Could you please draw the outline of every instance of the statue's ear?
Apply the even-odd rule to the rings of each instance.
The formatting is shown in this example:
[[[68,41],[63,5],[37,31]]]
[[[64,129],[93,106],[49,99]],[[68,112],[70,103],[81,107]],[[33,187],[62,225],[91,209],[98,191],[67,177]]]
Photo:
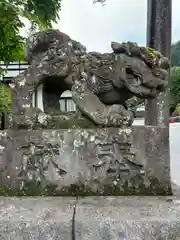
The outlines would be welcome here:
[[[31,61],[34,59],[41,58],[43,55],[50,47],[60,45],[58,46],[62,46],[70,41],[71,41],[70,37],[64,33],[54,29],[47,29],[47,30],[39,32],[37,32],[29,36],[26,41],[24,49],[24,54],[25,60],[29,62],[31,65]]]

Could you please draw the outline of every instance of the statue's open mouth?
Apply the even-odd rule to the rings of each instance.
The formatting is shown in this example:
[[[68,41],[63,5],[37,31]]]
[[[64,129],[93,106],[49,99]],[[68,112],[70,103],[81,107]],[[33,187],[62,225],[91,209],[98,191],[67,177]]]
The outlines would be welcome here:
[[[156,89],[151,89],[145,86],[146,85],[132,86],[133,85],[129,86],[129,90],[138,97],[143,98],[149,97],[150,98],[154,98],[156,97],[158,93]]]
[[[127,68],[126,70],[127,78],[124,79],[124,83],[131,93],[135,94],[137,97],[144,98],[155,98],[160,92],[164,92],[168,84],[168,82],[157,78],[152,76],[152,80],[148,78],[143,78],[143,75],[135,73]]]
[[[137,97],[144,98],[156,98],[159,93],[165,91],[166,85],[166,84],[159,85],[157,88],[150,88],[145,85],[142,84],[142,85],[137,86],[129,85],[129,91],[136,95]]]

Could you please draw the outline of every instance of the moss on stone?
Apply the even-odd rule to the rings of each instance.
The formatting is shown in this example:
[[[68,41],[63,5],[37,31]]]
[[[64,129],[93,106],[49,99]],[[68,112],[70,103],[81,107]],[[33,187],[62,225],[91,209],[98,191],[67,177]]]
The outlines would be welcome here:
[[[8,112],[11,111],[12,105],[11,93],[11,89],[8,85],[4,84],[1,83],[0,86],[0,111],[4,112]]]
[[[145,48],[147,49],[148,56],[153,57],[155,57],[154,51],[155,50],[149,47]]]
[[[0,188],[0,196],[55,196],[54,191],[56,187],[57,186],[49,185],[45,187],[41,187],[43,186],[39,183],[35,182],[31,182],[29,183],[25,183],[24,187],[22,188],[6,186]]]
[[[68,115],[70,116],[65,116],[65,118],[64,118],[61,116],[52,117],[52,120],[48,122],[47,126],[46,126],[42,128],[51,129],[67,129],[72,128],[70,129],[77,128],[95,128],[97,127],[93,122],[86,118],[81,116],[73,115]]]
[[[139,184],[135,184],[130,187],[127,180],[123,185],[104,185],[102,190],[93,191],[88,185],[79,184],[72,184],[69,186],[60,188],[56,185],[50,185],[43,187],[40,183],[34,182],[26,183],[22,189],[16,187],[16,188],[5,186],[2,188],[0,188],[0,195],[3,196],[77,196],[81,197],[92,196],[127,196],[131,195],[144,196],[167,196],[172,194],[171,186],[164,186],[155,178],[150,178],[150,184],[147,188],[143,182],[144,181],[139,181]]]
[[[159,57],[159,59],[162,55],[159,51],[155,51],[155,50],[149,47],[145,48],[147,49],[148,56],[153,57]]]
[[[158,57],[161,57],[162,55],[158,50],[156,53]]]

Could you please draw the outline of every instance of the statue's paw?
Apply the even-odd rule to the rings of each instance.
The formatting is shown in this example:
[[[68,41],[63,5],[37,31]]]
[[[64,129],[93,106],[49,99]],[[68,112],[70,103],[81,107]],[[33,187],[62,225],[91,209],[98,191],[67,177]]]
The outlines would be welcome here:
[[[123,125],[124,120],[123,117],[117,114],[111,114],[110,116],[109,114],[108,122],[108,126],[115,126],[119,127]]]
[[[132,125],[133,121],[133,114],[132,112],[127,110],[121,105],[113,105],[109,107],[108,118],[109,125],[118,126],[124,126],[122,125],[128,126]]]

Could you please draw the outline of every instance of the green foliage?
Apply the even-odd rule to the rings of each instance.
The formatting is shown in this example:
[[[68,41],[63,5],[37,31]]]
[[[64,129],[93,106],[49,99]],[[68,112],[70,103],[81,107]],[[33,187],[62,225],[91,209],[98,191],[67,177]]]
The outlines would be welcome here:
[[[61,0],[0,0],[0,60],[8,64],[10,62],[22,60],[24,59],[24,38],[20,34],[20,29],[24,27],[24,22],[23,24],[24,18],[29,20],[31,24],[31,30],[40,29],[40,30],[52,27],[52,22],[56,22],[59,18],[58,14],[61,8]],[[0,86],[0,111],[10,109],[10,100],[11,100],[8,87],[2,84]],[[4,74],[6,70],[0,67],[0,76]]]
[[[170,90],[171,96],[171,106],[175,107],[179,102],[180,104],[180,67],[173,67],[171,70],[171,86]]]
[[[10,5],[8,2],[4,1],[3,0],[0,4],[0,61],[8,62],[13,61],[21,60],[23,57],[23,37],[21,37],[19,33],[19,29],[23,27],[24,25],[20,19],[19,14],[18,16],[19,9],[13,3],[13,1]]]
[[[61,0],[27,0],[24,6],[25,11],[24,12],[25,17],[30,20],[32,24],[32,28],[36,27],[40,26],[39,27],[43,28],[52,27],[52,22],[57,22],[58,19],[59,21],[59,12],[61,9]]]
[[[172,44],[171,51],[171,58],[172,66],[180,66],[180,41],[179,41],[176,43]]]
[[[0,113],[1,111],[5,112],[3,111],[9,112],[11,109],[11,91],[10,87],[4,84],[0,84]]]
[[[172,116],[180,116],[180,102],[176,107],[174,112],[173,112]]]
[[[1,0],[0,5],[0,61],[9,62],[15,61],[22,60],[24,53],[23,54],[24,38],[20,34],[19,30],[24,27],[23,20],[24,18],[28,19],[31,23],[32,29],[45,29],[52,26],[52,22],[56,22],[59,18],[58,14],[61,8],[61,0],[5,0]],[[2,68],[1,71],[2,73]]]

